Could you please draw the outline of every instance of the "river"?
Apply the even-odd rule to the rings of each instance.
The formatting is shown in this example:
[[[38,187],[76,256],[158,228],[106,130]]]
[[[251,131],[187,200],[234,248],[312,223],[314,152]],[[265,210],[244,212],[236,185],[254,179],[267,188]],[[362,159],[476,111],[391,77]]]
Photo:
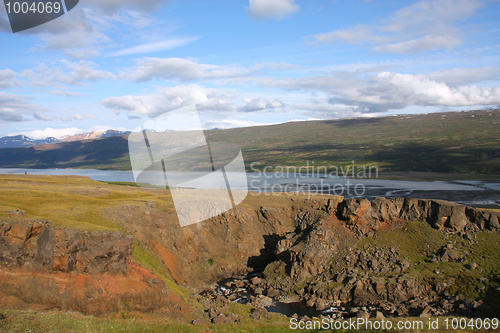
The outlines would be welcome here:
[[[447,200],[471,206],[500,206],[500,181],[475,181],[465,180],[443,181],[407,181],[370,178],[324,177],[316,175],[295,173],[284,173],[286,174],[246,172],[248,190],[255,192],[264,192],[268,194],[275,192],[284,192],[289,194],[298,193],[325,193],[341,195],[348,198],[353,197],[373,198],[382,196],[389,197],[406,197]],[[0,168],[0,173],[7,174],[56,175],[71,175],[86,176],[94,180],[102,181],[135,182],[132,171],[95,170],[91,169],[33,169],[11,168]],[[245,185],[241,185],[231,188],[237,190],[244,190]],[[205,184],[204,188],[217,188],[213,185]],[[193,178],[193,174],[188,174],[186,178]],[[235,177],[241,177],[241,174]]]

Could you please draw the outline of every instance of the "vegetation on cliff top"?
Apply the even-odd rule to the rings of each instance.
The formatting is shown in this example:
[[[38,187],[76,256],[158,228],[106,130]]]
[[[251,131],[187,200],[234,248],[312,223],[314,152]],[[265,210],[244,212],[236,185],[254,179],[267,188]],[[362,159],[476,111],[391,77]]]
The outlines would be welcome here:
[[[0,218],[9,218],[9,212],[15,209],[25,212],[21,219],[51,220],[55,227],[85,230],[125,230],[121,226],[105,216],[104,209],[111,206],[128,204],[137,205],[152,201],[166,204],[166,200],[171,196],[165,191],[160,195],[151,191],[139,188],[109,185],[83,177],[47,176],[13,175],[0,175]]]

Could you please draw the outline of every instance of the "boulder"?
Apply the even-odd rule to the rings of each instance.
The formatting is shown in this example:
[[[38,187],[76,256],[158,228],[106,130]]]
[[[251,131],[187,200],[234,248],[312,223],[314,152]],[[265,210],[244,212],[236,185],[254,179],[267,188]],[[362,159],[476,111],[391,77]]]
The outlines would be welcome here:
[[[368,319],[370,318],[370,314],[364,311],[358,311],[356,314],[356,318]]]
[[[251,319],[258,320],[270,320],[271,318],[271,314],[264,308],[260,307],[253,310],[250,316]]]
[[[371,318],[377,319],[375,320],[380,320],[385,319],[385,317],[383,313],[379,311],[374,311],[373,313],[372,311]]]
[[[441,201],[431,201],[430,209],[428,215],[428,222],[435,228],[446,228],[451,229],[455,231],[462,231],[469,222],[469,220],[466,215],[465,206],[449,202]]]

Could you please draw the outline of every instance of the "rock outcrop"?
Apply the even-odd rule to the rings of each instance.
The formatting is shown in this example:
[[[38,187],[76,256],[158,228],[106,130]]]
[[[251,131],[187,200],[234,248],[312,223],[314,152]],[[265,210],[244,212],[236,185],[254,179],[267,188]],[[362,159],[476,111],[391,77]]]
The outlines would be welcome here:
[[[135,235],[141,243],[150,244],[152,250],[156,253],[177,283],[185,286],[197,288],[209,285],[232,276],[246,274],[254,270],[261,270],[270,262],[275,259],[274,247],[279,239],[286,233],[296,229],[292,219],[301,209],[307,206],[304,202],[294,203],[289,197],[274,198],[269,204],[259,206],[239,205],[234,209],[200,223],[181,228],[174,213],[153,207],[135,206],[124,206],[112,207],[107,209],[108,216]]]
[[[257,305],[264,299],[289,299],[292,292],[310,307],[322,310],[343,305],[359,307],[374,306],[391,315],[441,315],[455,309],[454,305],[448,310],[436,303],[444,297],[443,293],[454,281],[434,283],[430,280],[422,280],[407,272],[413,263],[400,254],[396,248],[373,248],[366,246],[361,249],[356,248],[356,244],[367,237],[378,235],[384,232],[398,229],[403,230],[409,221],[425,223],[445,233],[460,234],[467,241],[474,241],[476,232],[483,231],[499,232],[499,213],[464,206],[444,201],[397,198],[393,199],[378,198],[371,201],[365,199],[329,200],[317,200],[307,209],[300,211],[295,217],[295,230],[284,234],[275,247],[277,260],[268,264],[257,284],[249,283],[245,286],[260,296],[249,300]],[[461,263],[468,270],[476,269],[477,264],[467,264],[467,260],[454,250],[452,243],[439,249],[436,253],[429,254],[428,260]],[[479,306],[475,303],[462,309],[475,311]],[[431,303],[435,305],[430,310],[425,308]]]
[[[117,206],[106,209],[108,216],[121,225],[143,243],[150,244],[178,284],[192,287],[204,287],[224,279],[262,269],[269,263],[276,260],[278,254],[286,252],[293,258],[285,269],[293,270],[293,276],[302,279],[320,272],[324,263],[307,264],[308,261],[327,261],[327,252],[334,249],[338,232],[352,232],[355,236],[368,235],[400,226],[409,220],[428,223],[435,228],[452,231],[481,230],[500,230],[499,219],[500,214],[463,206],[445,201],[398,198],[348,199],[336,196],[330,196],[308,199],[304,197],[292,197],[260,194],[246,199],[252,204],[241,204],[234,209],[200,223],[181,228],[173,211],[157,209],[154,203],[149,206]],[[308,238],[306,251],[302,251],[294,245],[300,237],[299,233]],[[319,218],[326,227],[316,231]],[[298,266],[307,267],[311,272],[300,270]],[[324,244],[329,244],[331,249],[323,249]],[[332,232],[333,228],[341,228]]]
[[[131,256],[134,248],[135,240],[133,236],[115,232],[93,232],[53,228],[50,221],[19,221],[0,222],[0,289],[1,307],[20,308],[53,309],[68,310],[97,315],[120,311],[146,311],[163,309],[169,313],[187,312],[185,303],[168,289],[166,283],[153,273],[131,262]]]
[[[84,314],[101,315],[123,311],[163,311],[165,315],[184,312],[184,316],[188,312],[186,304],[181,299],[171,292],[165,283],[153,273],[135,264],[130,264],[126,275],[107,272],[98,274],[50,272],[42,272],[30,270],[23,267],[0,267],[0,308],[28,308],[40,310],[47,310],[56,309],[66,311],[77,311]]]
[[[16,266],[51,272],[72,272],[93,274],[106,272],[126,274],[128,265],[134,248],[135,240],[133,236],[114,232],[94,232],[60,229],[54,229],[49,221],[13,221],[11,222],[0,222],[0,264],[4,266]]]
[[[500,232],[500,213],[463,206],[445,201],[395,198],[356,199],[328,196],[307,199],[303,197],[264,197],[258,196],[232,210],[203,222],[181,228],[170,208],[158,207],[157,203],[107,207],[105,215],[119,224],[133,236],[115,232],[96,232],[56,229],[48,221],[21,221],[24,215],[14,214],[11,221],[0,222],[0,296],[13,304],[42,304],[46,308],[72,309],[88,313],[100,313],[128,308],[138,310],[161,309],[166,307],[170,311],[183,311],[184,305],[155,274],[130,262],[136,238],[155,254],[178,284],[200,290],[221,280],[263,270],[263,274],[244,285],[255,294],[251,302],[262,305],[290,295],[319,310],[346,304],[362,307],[375,306],[392,315],[404,315],[417,313],[438,314],[442,312],[425,310],[426,305],[438,301],[446,287],[446,281],[434,284],[406,275],[412,263],[394,248],[368,248],[361,250],[355,247],[361,239],[405,227],[408,221],[420,222],[447,233],[462,233],[473,240],[473,233],[480,231]],[[447,246],[432,252],[435,261],[469,264],[469,270],[477,269],[475,264],[462,262],[456,250]],[[216,322],[236,319],[205,309],[207,320]]]
[[[402,221],[419,221],[428,223],[434,228],[455,231],[461,231],[474,229],[479,230],[500,230],[500,213],[469,207],[454,203],[440,200],[417,199],[405,198],[377,198],[371,201],[367,199],[351,198],[338,203],[337,216],[339,220],[345,221],[347,226],[362,234],[381,229],[386,228],[387,224]]]

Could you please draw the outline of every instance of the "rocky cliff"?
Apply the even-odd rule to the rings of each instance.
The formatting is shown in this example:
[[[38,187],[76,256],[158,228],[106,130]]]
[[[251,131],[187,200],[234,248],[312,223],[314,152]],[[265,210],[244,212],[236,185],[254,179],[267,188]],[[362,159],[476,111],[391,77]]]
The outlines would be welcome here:
[[[497,233],[500,229],[500,213],[468,207],[442,201],[397,198],[357,199],[345,199],[335,196],[324,196],[311,199],[299,196],[255,195],[248,198],[235,209],[200,223],[183,228],[179,227],[172,207],[153,201],[111,206],[104,210],[105,216],[127,230],[128,234],[113,232],[89,232],[54,228],[49,222],[23,221],[18,217],[0,223],[0,295],[12,304],[37,304],[46,308],[74,309],[86,313],[100,313],[128,308],[137,310],[164,309],[181,312],[186,310],[186,303],[168,288],[162,278],[130,261],[135,242],[139,242],[157,256],[176,283],[200,291],[222,280],[256,272],[263,272],[258,281],[243,284],[258,295],[279,300],[301,300],[319,309],[342,304],[361,306],[375,305],[387,312],[402,315],[422,312],[426,305],[442,300],[456,279],[443,274],[432,277],[419,275],[419,270],[428,271],[426,261],[447,262],[470,266],[478,271],[476,262],[460,261],[466,250],[464,246],[458,250],[445,237],[455,237],[473,244],[479,232]],[[407,249],[389,239],[386,243],[362,244],[401,231],[405,235],[412,225],[417,235],[423,225],[434,231],[428,233],[440,241],[425,240],[428,247],[425,251],[418,247]],[[495,270],[489,268],[487,279],[495,283]],[[435,307],[432,314],[441,314],[444,307]],[[413,239],[408,244],[422,241]]]
[[[341,306],[375,306],[386,314],[397,315],[440,315],[452,313],[470,315],[482,309],[482,302],[450,298],[448,293],[457,288],[460,279],[474,284],[478,281],[500,283],[500,273],[497,268],[485,268],[492,264],[484,260],[483,268],[479,268],[477,263],[469,261],[472,252],[477,251],[475,258],[480,258],[476,238],[479,233],[500,231],[499,213],[459,205],[442,201],[395,198],[395,199],[378,198],[372,201],[365,199],[330,199],[318,200],[308,209],[301,212],[295,216],[295,230],[286,234],[276,243],[275,252],[277,259],[267,265],[261,278],[244,286],[257,292],[261,299],[252,299],[255,304],[270,303],[269,299],[295,301],[300,300],[319,310]],[[487,249],[479,247],[484,252],[483,259],[492,254]],[[435,268],[442,267],[454,271],[442,272]],[[490,246],[498,247],[498,236]],[[422,234],[435,237],[427,240]],[[440,267],[438,262],[451,263]],[[479,290],[486,290],[486,283]],[[468,273],[478,268],[478,272]]]
[[[434,228],[453,231],[476,230],[500,230],[500,213],[468,207],[450,202],[438,200],[398,198],[377,198],[372,201],[365,199],[347,199],[341,202],[338,206],[336,217],[340,220],[346,221],[347,226],[354,226],[357,231],[363,233],[370,231],[376,231],[387,226],[388,223],[400,221],[416,221],[425,222],[429,224]]]
[[[329,255],[337,252],[335,239],[344,242],[353,237],[368,236],[401,226],[407,221],[420,221],[442,231],[459,232],[470,230],[500,230],[499,218],[500,213],[468,207],[444,201],[396,198],[391,199],[379,198],[370,201],[366,199],[344,199],[335,195],[311,199],[303,197],[269,196],[260,195],[250,198],[235,209],[200,223],[182,228],[178,226],[175,215],[171,212],[159,209],[153,204],[145,206],[117,206],[107,210],[108,215],[136,236],[141,242],[150,244],[178,283],[193,287],[203,287],[224,279],[262,269],[270,262],[275,260],[277,254],[286,252],[295,265],[304,265],[313,271],[307,273],[299,271],[305,277],[319,273],[322,267],[330,260]],[[307,246],[300,245],[300,251],[294,246],[298,239]],[[319,261],[312,265],[304,263]],[[298,271],[292,266],[292,272]]]
[[[165,308],[171,311],[181,311],[184,302],[171,293],[163,281],[153,273],[131,262],[131,256],[134,248],[135,240],[133,236],[114,232],[94,232],[59,229],[53,228],[50,221],[0,221],[0,295],[3,301],[1,306],[20,307],[34,307],[40,309],[51,309],[74,310],[89,314],[100,314],[124,310],[134,310],[145,311]]]
[[[5,266],[15,266],[49,272],[65,272],[88,273],[92,274],[106,272],[126,274],[133,250],[135,241],[133,236],[112,232],[94,232],[59,229],[54,229],[49,221],[14,221],[12,222],[0,222],[0,263]]]

